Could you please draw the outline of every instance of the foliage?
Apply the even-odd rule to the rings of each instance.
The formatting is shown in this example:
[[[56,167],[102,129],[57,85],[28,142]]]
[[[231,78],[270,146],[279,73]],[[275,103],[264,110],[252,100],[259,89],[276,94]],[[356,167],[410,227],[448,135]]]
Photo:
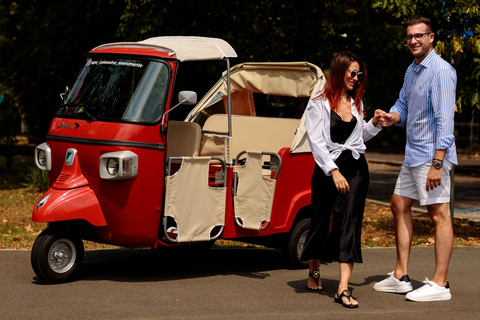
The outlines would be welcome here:
[[[36,167],[29,167],[28,172],[23,174],[24,177],[26,182],[23,185],[33,191],[43,193],[47,191],[49,189],[48,176],[47,172],[41,170]]]
[[[89,1],[15,0],[0,3],[0,82],[9,84],[25,109],[30,132],[30,138],[43,140],[54,111],[60,102],[59,93],[64,91],[65,86],[73,81],[86,52],[96,45],[113,40],[118,23],[119,14],[123,10],[122,1],[88,0]]]
[[[435,47],[436,52],[456,67],[458,79],[457,92],[457,111],[461,112],[464,107],[470,108],[475,107],[480,109],[480,7],[479,1],[471,0],[441,1],[437,0],[382,0],[374,3],[373,7],[390,14],[393,19],[404,21],[413,14],[421,13],[429,17],[434,22],[433,26],[437,41]]]
[[[469,146],[469,147],[464,150],[464,153],[467,155],[471,155],[476,156],[480,155],[480,144],[476,143],[474,143]]]
[[[461,0],[451,1],[431,0],[317,1],[313,0],[276,2],[269,0],[221,1],[167,0],[100,0],[66,1],[13,0],[0,2],[0,83],[8,85],[19,104],[23,105],[29,126],[30,139],[42,141],[55,110],[60,101],[58,94],[72,83],[86,53],[97,45],[118,41],[138,41],[149,37],[167,35],[192,35],[222,38],[232,44],[240,57],[232,63],[251,61],[308,61],[328,70],[330,61],[335,54],[344,50],[350,50],[363,57],[368,66],[369,84],[364,100],[369,117],[375,108],[388,109],[396,100],[403,81],[403,75],[412,58],[405,46],[405,20],[413,13],[429,12],[438,23],[436,35],[436,50],[455,65],[458,75],[458,111],[471,113],[471,108],[479,107],[480,45],[478,36],[480,29],[478,14],[479,6],[475,0]],[[224,65],[217,65],[203,73],[202,81],[194,81],[202,87],[196,92],[200,95],[219,78]],[[396,141],[402,148],[402,137],[391,137],[389,142]]]
[[[0,155],[6,156],[6,171],[10,171],[14,154],[15,134],[19,131],[20,125],[20,107],[17,99],[13,93],[12,89],[0,83],[0,151]]]

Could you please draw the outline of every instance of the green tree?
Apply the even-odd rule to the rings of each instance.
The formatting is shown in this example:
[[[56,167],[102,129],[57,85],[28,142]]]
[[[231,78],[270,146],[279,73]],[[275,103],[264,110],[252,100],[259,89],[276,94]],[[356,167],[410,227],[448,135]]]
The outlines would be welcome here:
[[[24,106],[29,127],[31,140],[42,141],[48,129],[49,124],[56,108],[61,101],[59,95],[73,80],[84,58],[84,54],[97,45],[114,40],[120,14],[123,10],[123,2],[110,0],[61,1],[45,0],[13,0],[15,1],[0,1],[0,83],[6,84],[13,89],[12,94],[18,97],[20,104]]]
[[[6,156],[6,172],[10,171],[14,154],[15,140],[15,133],[19,131],[20,127],[20,106],[16,97],[13,93],[12,89],[0,84],[0,155]]]
[[[435,51],[456,67],[458,83],[457,84],[456,121],[460,124],[456,126],[456,131],[460,132],[460,136],[470,136],[467,143],[458,140],[458,144],[469,152],[478,152],[478,146],[474,142],[480,135],[480,131],[474,127],[475,123],[475,116],[480,108],[480,16],[480,5],[478,1],[472,0],[443,1],[437,0],[423,1],[411,0],[386,0],[374,2],[373,7],[390,15],[392,19],[404,23],[409,16],[415,13],[421,13],[431,18],[434,23],[434,31],[436,35]]]
[[[472,118],[472,111],[479,107],[479,78],[480,74],[478,4],[473,0],[450,1],[432,0],[315,1],[231,0],[102,0],[68,1],[13,0],[0,2],[0,83],[7,84],[26,111],[31,137],[42,141],[55,110],[60,101],[58,96],[73,80],[87,52],[97,45],[117,41],[138,41],[149,37],[167,35],[192,35],[222,38],[232,44],[239,56],[235,63],[250,61],[310,61],[325,70],[336,53],[347,49],[363,57],[367,64],[370,82],[364,101],[369,116],[377,108],[388,109],[397,99],[405,70],[413,60],[405,45],[405,21],[412,13],[429,13],[436,23],[436,50],[456,67],[458,75],[458,117]],[[205,78],[198,82],[207,88],[217,80],[225,65],[221,64],[200,74]],[[402,137],[396,137],[399,146],[403,144]],[[379,138],[374,143],[382,143]]]
[[[474,0],[443,1],[439,0],[422,1],[416,0],[384,0],[373,3],[373,8],[378,8],[391,15],[394,20],[404,23],[408,17],[416,13],[421,13],[431,18],[434,23],[434,31],[436,35],[435,51],[439,54],[456,68],[458,76],[458,88],[459,96],[457,102],[457,109],[460,113],[463,107],[475,107],[480,109],[480,101],[479,97],[480,85],[479,79],[480,75],[480,4]]]

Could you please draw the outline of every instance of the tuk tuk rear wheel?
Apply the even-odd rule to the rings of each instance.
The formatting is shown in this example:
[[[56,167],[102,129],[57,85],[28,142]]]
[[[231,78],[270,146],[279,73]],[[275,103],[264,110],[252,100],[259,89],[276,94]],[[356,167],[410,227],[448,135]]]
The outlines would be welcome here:
[[[310,218],[304,218],[297,223],[290,234],[286,245],[283,250],[284,257],[289,267],[296,268],[303,268],[308,267],[310,261],[304,261],[299,258],[303,250],[305,244],[306,238],[310,228],[311,224]]]
[[[42,232],[36,239],[32,248],[31,259],[32,267],[35,273],[42,281],[50,283],[60,283],[69,281],[73,279],[77,273],[83,262],[84,254],[84,249],[82,240],[76,235],[57,229],[49,227]]]

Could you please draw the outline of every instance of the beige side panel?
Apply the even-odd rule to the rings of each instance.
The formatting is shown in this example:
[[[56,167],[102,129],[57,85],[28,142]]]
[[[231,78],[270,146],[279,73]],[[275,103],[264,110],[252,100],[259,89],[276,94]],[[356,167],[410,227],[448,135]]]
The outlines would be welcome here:
[[[238,176],[237,194],[234,198],[234,203],[235,217],[243,220],[243,228],[257,230],[261,229],[262,222],[268,222],[270,221],[276,181],[262,176],[262,158],[260,152],[251,151],[247,151],[247,163],[243,166],[236,166],[234,169]]]
[[[183,159],[181,168],[172,176],[166,176],[166,183],[165,215],[174,218],[177,223],[178,233],[178,242],[183,242],[206,241],[211,240],[210,232],[217,226],[224,226],[226,198],[226,188],[213,188],[208,186],[208,170],[210,161],[210,157],[190,157]]]

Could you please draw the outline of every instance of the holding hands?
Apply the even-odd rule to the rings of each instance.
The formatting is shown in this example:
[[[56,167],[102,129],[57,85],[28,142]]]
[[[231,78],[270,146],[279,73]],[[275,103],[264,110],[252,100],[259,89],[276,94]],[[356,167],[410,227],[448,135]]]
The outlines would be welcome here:
[[[388,127],[395,124],[396,123],[400,122],[400,116],[396,113],[388,113],[382,110],[378,109],[377,109],[372,120],[373,125],[375,126],[379,124],[383,127]]]

